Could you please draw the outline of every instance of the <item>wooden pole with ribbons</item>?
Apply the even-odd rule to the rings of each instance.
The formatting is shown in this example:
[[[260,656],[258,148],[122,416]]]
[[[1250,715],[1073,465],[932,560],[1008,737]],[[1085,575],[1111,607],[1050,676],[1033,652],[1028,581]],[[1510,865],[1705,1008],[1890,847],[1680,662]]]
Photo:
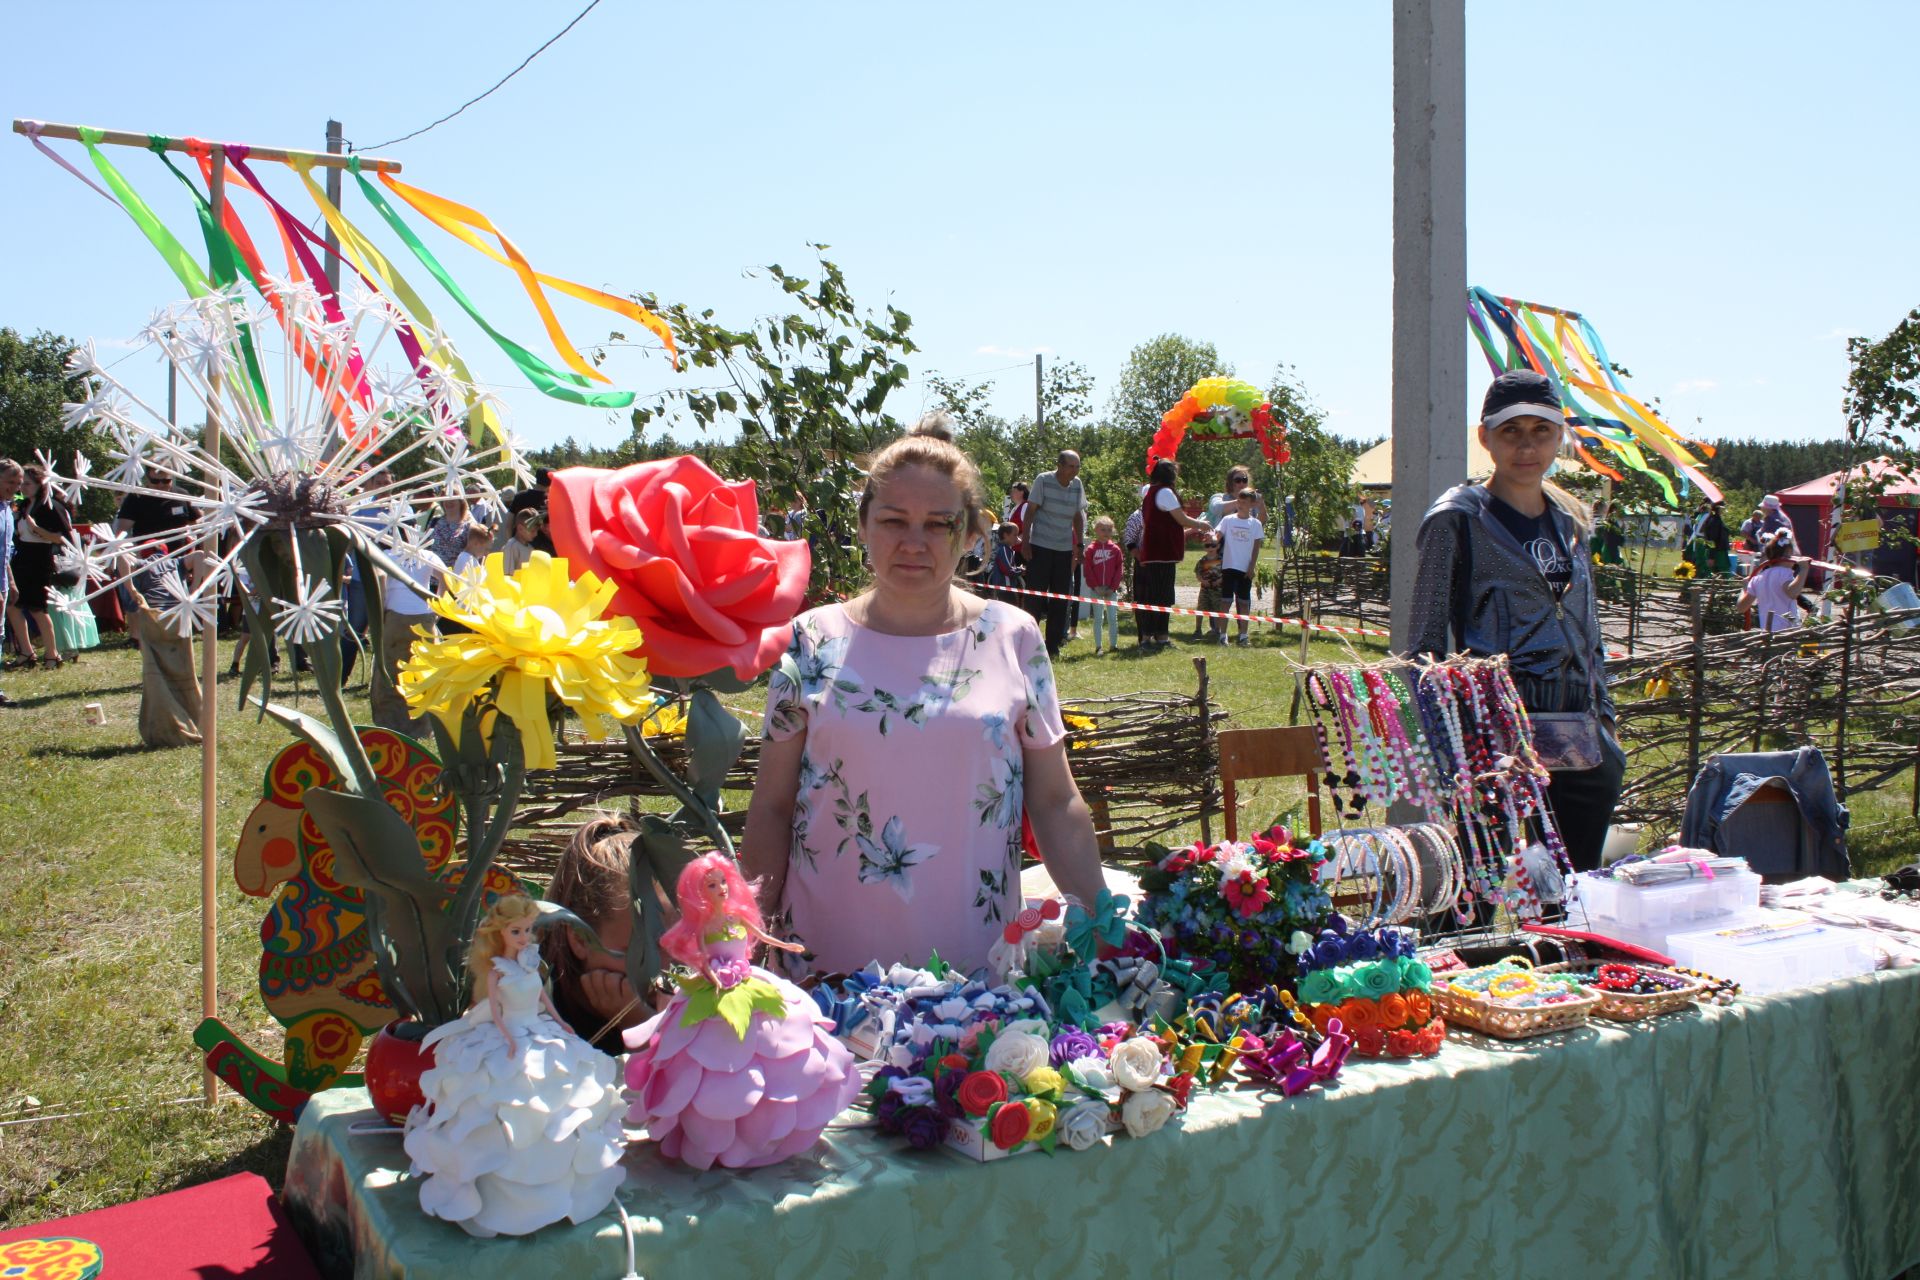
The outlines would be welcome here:
[[[201,1019],[216,1017],[218,997],[217,972],[218,943],[217,912],[219,810],[218,806],[219,693],[218,688],[218,609],[204,630],[201,660],[202,693],[200,727],[202,736],[201,819]],[[249,146],[246,153],[255,159],[282,161],[298,159],[330,169],[345,169],[354,158],[343,154]],[[212,226],[222,226],[225,211],[226,144],[211,144],[212,164],[209,186]],[[82,140],[81,127],[16,118],[12,123],[13,132],[32,138]],[[97,143],[152,149],[156,140],[145,133],[105,130],[96,139]],[[222,427],[217,408],[209,403],[205,447],[210,458],[219,456]],[[402,172],[401,162],[371,157],[357,157],[362,168],[391,173]],[[203,1094],[208,1105],[218,1101],[218,1080],[210,1069],[203,1069]],[[190,145],[186,139],[165,139],[164,150],[188,154]],[[210,537],[203,550],[217,560],[218,544]]]
[[[218,750],[219,695],[218,688],[218,641],[219,609],[217,603],[203,637],[201,719],[202,750],[201,809],[201,946],[202,950],[201,1013],[202,1021],[217,1015],[217,920]],[[220,226],[225,215],[225,148],[214,148],[209,195],[214,226]],[[221,439],[221,424],[217,406],[209,399],[205,432],[208,457],[218,459]],[[210,1068],[203,1066],[203,1093],[208,1106],[218,1099],[218,1080]],[[217,535],[209,532],[205,550],[211,561],[219,558]]]
[[[249,146],[246,153],[250,159],[283,162],[297,158],[327,168],[346,169],[354,158],[344,154]],[[44,122],[27,119],[15,119],[12,123],[13,132],[27,136],[80,141],[80,126]],[[150,150],[153,140],[149,134],[104,129],[98,140],[102,144],[129,146]],[[401,162],[373,157],[359,157],[361,169],[399,174],[404,170]],[[167,151],[185,154],[189,151],[186,139],[167,139],[164,146]],[[223,153],[224,148],[215,144],[216,153]]]

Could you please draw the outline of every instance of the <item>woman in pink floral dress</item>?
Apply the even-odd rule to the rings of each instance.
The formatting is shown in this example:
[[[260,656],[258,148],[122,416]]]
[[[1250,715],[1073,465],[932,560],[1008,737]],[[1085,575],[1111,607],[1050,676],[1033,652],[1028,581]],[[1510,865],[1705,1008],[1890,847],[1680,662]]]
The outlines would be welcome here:
[[[977,472],[940,423],[924,424],[874,458],[860,506],[860,529],[873,565],[873,587],[852,600],[811,610],[795,620],[793,645],[771,678],[760,766],[744,840],[744,861],[769,911],[783,911],[817,971],[848,971],[870,962],[924,964],[933,952],[965,972],[979,967],[1018,906],[1023,810],[1031,822],[1042,858],[1062,892],[1092,907],[1102,886],[1091,816],[1071,777],[1052,670],[1041,635],[1027,612],[956,589],[952,575],[965,546],[985,524]]]

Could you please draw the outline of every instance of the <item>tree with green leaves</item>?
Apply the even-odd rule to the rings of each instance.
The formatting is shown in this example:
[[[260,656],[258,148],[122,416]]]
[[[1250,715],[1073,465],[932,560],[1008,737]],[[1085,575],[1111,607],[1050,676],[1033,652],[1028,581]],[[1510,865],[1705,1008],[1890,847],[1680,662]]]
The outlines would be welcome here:
[[[1278,545],[1278,503],[1290,494],[1294,500],[1294,517],[1297,525],[1314,547],[1335,547],[1347,522],[1356,491],[1352,476],[1356,449],[1325,431],[1325,411],[1313,400],[1292,364],[1279,362],[1267,392],[1275,423],[1286,428],[1290,459],[1277,472],[1270,536]],[[1248,463],[1257,487],[1268,487],[1262,478],[1265,462],[1256,445],[1250,442],[1253,461]]]
[[[86,380],[69,374],[66,363],[75,346],[70,339],[42,330],[28,337],[11,328],[0,328],[0,455],[24,464],[34,462],[39,450],[50,456],[63,474],[71,475],[73,454],[84,453],[96,475],[111,469],[112,463],[99,431],[91,425],[68,425],[61,412],[66,403],[87,398]],[[103,490],[90,489],[83,502],[80,518],[94,520],[110,518],[116,507],[113,495]]]
[[[785,314],[761,317],[737,329],[717,322],[711,309],[696,311],[684,303],[662,304],[650,294],[636,299],[669,323],[688,369],[685,385],[677,385],[631,410],[633,456],[646,456],[646,434],[653,424],[690,425],[703,432],[730,425],[739,435],[726,459],[728,474],[756,482],[763,509],[782,510],[796,493],[804,496],[809,509],[808,534],[814,548],[814,590],[845,591],[858,582],[862,570],[854,536],[862,474],[857,461],[902,428],[886,410],[887,399],[910,377],[904,358],[918,349],[908,336],[911,316],[888,304],[880,314],[856,305],[840,268],[825,256],[826,244],[813,244],[818,260],[817,279],[794,275],[776,264],[764,269],[792,309]]]
[[[1054,469],[1060,450],[1073,449],[1086,460],[1102,447],[1102,431],[1092,420],[1091,398],[1094,386],[1092,376],[1078,362],[1058,361],[1044,368],[1040,393],[1044,422],[1037,426],[1027,414],[1008,419],[991,411],[992,382],[973,383],[932,373],[926,381],[935,406],[948,412],[957,422],[956,442],[975,462],[990,500],[996,502],[1013,482],[1031,483],[1040,472]]]
[[[1914,309],[1886,336],[1877,340],[1856,337],[1848,340],[1850,370],[1844,399],[1847,427],[1849,477],[1835,520],[1879,519],[1884,495],[1895,486],[1910,483],[1920,474],[1920,454],[1915,447],[1916,433],[1920,433],[1920,309]],[[1902,525],[1883,523],[1883,547],[1913,538]],[[1842,582],[1849,595],[1863,596],[1876,588],[1859,578]],[[1865,465],[1882,457],[1890,464],[1875,471]]]

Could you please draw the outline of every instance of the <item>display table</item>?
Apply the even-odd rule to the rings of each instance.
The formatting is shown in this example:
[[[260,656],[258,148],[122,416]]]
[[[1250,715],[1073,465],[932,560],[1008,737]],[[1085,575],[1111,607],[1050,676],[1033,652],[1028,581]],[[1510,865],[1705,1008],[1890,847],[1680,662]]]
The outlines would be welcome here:
[[[880,1277],[1305,1275],[1889,1277],[1920,1260],[1920,970],[1906,969],[1626,1026],[1602,1024],[1534,1043],[1452,1038],[1437,1060],[1350,1064],[1331,1088],[1284,1101],[1238,1087],[1202,1097],[1168,1130],[1081,1153],[1025,1154],[984,1166],[949,1152],[918,1153],[866,1129],[836,1129],[808,1156],[753,1173],[691,1172],[636,1143],[621,1200],[636,1223],[639,1273],[651,1280],[759,1275]],[[613,1211],[582,1227],[561,1224],[524,1239],[476,1240],[420,1213],[397,1135],[350,1135],[348,1125],[372,1118],[361,1090],[321,1093],[306,1108],[295,1137],[282,1199],[328,1274],[417,1279],[512,1275],[614,1280],[626,1270],[621,1227]]]

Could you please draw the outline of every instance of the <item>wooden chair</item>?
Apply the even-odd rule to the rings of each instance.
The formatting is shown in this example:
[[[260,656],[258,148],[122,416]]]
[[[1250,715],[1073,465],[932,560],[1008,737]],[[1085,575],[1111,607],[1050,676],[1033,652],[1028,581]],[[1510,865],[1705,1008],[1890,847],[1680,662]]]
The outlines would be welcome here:
[[[1230,841],[1238,839],[1236,783],[1244,780],[1275,777],[1304,776],[1307,783],[1308,835],[1318,838],[1322,831],[1317,776],[1328,768],[1318,729],[1309,726],[1224,730],[1217,735],[1219,770],[1223,793],[1225,837]]]

